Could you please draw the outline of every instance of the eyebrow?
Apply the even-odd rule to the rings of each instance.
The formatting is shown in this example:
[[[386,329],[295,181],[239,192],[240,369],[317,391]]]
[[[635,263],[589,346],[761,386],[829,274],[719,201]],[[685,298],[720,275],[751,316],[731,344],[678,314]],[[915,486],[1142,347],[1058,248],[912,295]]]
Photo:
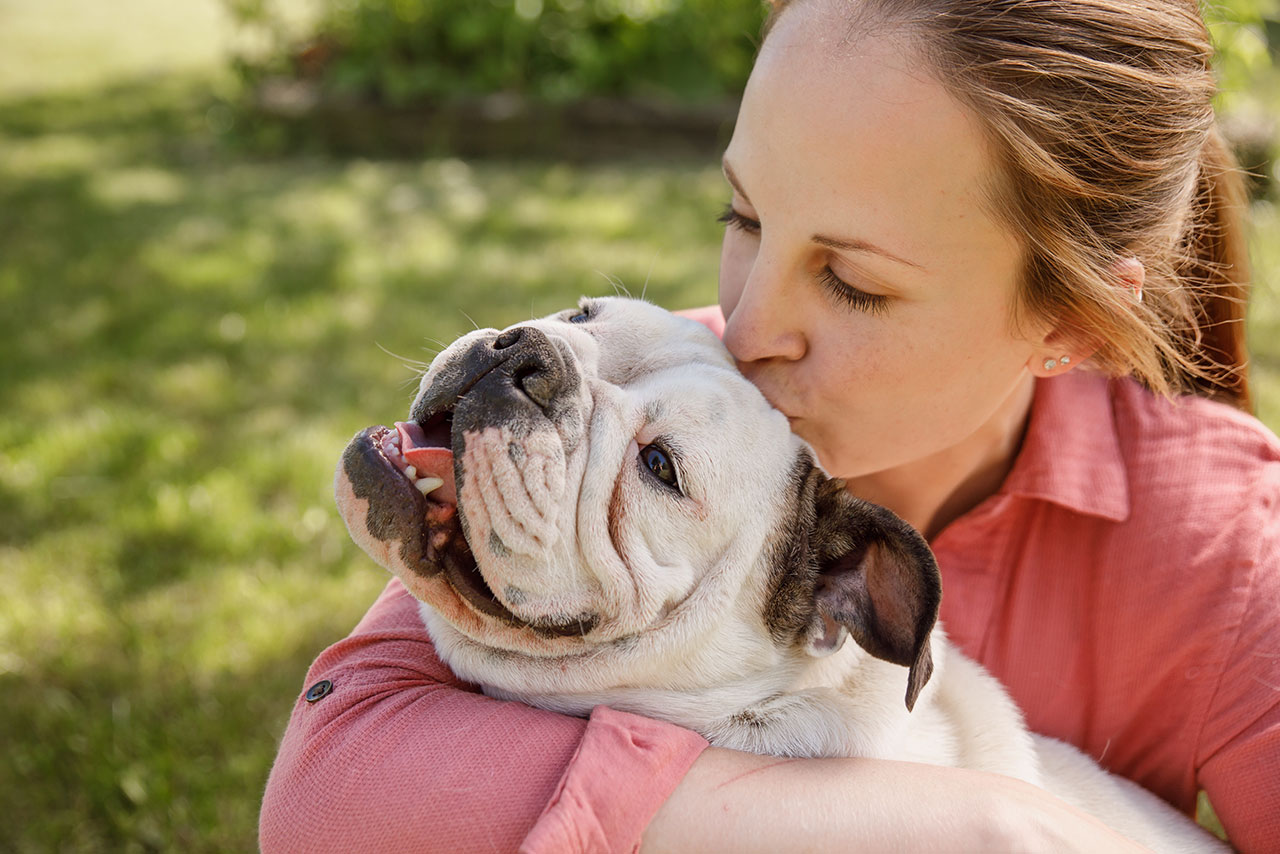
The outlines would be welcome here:
[[[842,239],[815,234],[810,239],[814,242],[827,247],[841,250],[865,253],[876,254],[898,263],[917,269],[924,270],[922,265],[899,256],[868,241],[857,239]],[[750,203],[749,197],[743,189],[727,160],[722,160],[722,169],[725,177],[738,194]]]

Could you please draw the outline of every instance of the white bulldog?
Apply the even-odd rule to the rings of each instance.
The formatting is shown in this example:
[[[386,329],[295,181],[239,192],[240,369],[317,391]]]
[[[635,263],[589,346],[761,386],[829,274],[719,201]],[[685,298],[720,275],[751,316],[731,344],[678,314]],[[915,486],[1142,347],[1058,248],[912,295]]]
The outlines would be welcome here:
[[[1040,785],[1157,852],[1228,850],[1170,806],[1063,743],[1029,734],[1017,709],[994,678],[953,649],[935,624],[941,593],[939,571],[922,536],[888,510],[856,499],[820,471],[809,448],[736,368],[718,339],[702,325],[633,299],[586,299],[575,309],[506,329],[473,331],[440,353],[424,376],[407,422],[364,430],[347,446],[336,473],[336,499],[353,539],[422,601],[422,617],[444,663],[488,694],[578,716],[600,704],[674,722],[701,733],[716,745],[784,757],[867,756],[958,766],[1006,774]]]

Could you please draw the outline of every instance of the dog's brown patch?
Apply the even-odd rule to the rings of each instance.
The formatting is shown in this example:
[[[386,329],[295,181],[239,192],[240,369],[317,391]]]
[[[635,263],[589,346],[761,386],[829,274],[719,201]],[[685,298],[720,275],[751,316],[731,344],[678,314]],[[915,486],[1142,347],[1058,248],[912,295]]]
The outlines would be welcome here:
[[[778,522],[766,546],[770,559],[770,578],[763,616],[765,624],[774,642],[784,646],[792,644],[805,632],[814,612],[813,594],[817,571],[813,562],[810,535],[813,525],[813,496],[818,480],[823,477],[807,453],[799,453],[791,469],[786,490],[797,497],[789,514]]]
[[[426,560],[430,545],[426,540],[424,522],[428,502],[392,465],[378,449],[379,440],[390,430],[384,427],[371,427],[356,435],[344,450],[341,466],[353,497],[368,503],[363,516],[366,530],[376,543],[399,544],[399,562],[411,571],[428,578],[441,570],[438,561]]]

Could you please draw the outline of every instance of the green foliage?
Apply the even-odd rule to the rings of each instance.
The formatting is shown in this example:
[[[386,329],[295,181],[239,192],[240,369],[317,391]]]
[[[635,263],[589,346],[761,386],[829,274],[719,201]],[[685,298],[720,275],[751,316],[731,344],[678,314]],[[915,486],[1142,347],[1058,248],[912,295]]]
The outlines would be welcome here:
[[[1222,97],[1220,107],[1228,111],[1239,108],[1242,102],[1249,97],[1257,81],[1272,72],[1276,52],[1280,49],[1280,0],[1220,0],[1205,6],[1205,12],[1215,46],[1215,64]]]
[[[395,104],[420,99],[507,92],[558,100],[594,95],[658,96],[691,99],[736,95],[746,79],[766,7],[763,0],[324,0],[307,50],[301,54],[302,73],[321,73],[324,84],[335,92],[374,97]],[[247,26],[260,28],[272,20],[262,0],[227,0],[238,19]],[[277,70],[284,65],[281,56],[275,57]]]

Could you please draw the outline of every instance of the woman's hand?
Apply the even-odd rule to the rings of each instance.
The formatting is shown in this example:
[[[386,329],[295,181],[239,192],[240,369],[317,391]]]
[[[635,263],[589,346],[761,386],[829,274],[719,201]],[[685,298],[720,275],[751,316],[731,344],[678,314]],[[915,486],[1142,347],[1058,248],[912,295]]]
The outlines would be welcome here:
[[[950,851],[1147,852],[1091,817],[1038,788],[1018,780],[989,773],[878,759],[783,759],[709,747],[647,827],[642,843],[642,854],[677,852],[884,851]]]

